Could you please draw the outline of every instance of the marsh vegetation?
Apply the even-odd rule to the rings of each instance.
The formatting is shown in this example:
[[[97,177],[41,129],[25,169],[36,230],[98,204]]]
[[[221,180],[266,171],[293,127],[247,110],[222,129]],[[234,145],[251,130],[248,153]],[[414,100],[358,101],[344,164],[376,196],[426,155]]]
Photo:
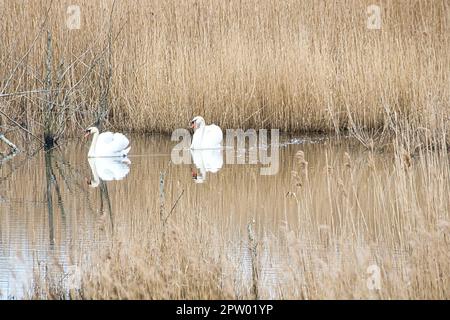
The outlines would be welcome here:
[[[0,1],[0,136],[2,140],[0,158],[0,297],[47,299],[347,299],[448,299],[450,295],[450,164],[449,160],[450,104],[449,5],[447,1],[380,1],[382,22],[380,30],[367,29],[367,8],[373,1],[218,1],[144,1],[77,1],[81,11],[79,28],[68,28],[70,1]],[[226,164],[199,183],[196,165],[175,165],[169,157],[174,144],[166,133],[185,127],[195,114],[226,128],[279,129],[286,134],[280,140],[280,166],[277,175],[260,176],[261,164]],[[125,131],[131,142],[130,164],[87,161],[88,144],[76,138],[92,123],[102,128]],[[241,155],[248,160],[248,150]]]
[[[320,131],[333,132],[345,129],[386,130],[390,122],[405,119],[414,127],[425,127],[432,130],[440,123],[435,120],[449,114],[449,3],[443,0],[379,1],[382,27],[378,30],[367,29],[368,7],[373,1],[346,0],[342,2],[285,0],[204,1],[182,0],[134,2],[106,0],[76,2],[80,9],[79,29],[68,29],[73,14],[68,11],[71,1],[0,1],[3,18],[0,23],[0,69],[2,73],[2,94],[45,89],[46,81],[48,44],[47,31],[52,35],[52,76],[49,88],[59,90],[55,105],[64,110],[67,132],[86,127],[104,113],[106,102],[110,108],[107,122],[117,130],[172,132],[176,128],[184,127],[193,115],[201,115],[209,121],[225,128],[278,128],[284,131]],[[33,131],[42,129],[41,115],[44,95],[35,93],[2,98],[9,115]]]
[[[16,161],[22,165],[16,168],[2,167],[2,197],[0,223],[2,250],[1,285],[2,297],[65,298],[138,298],[164,299],[169,298],[303,298],[307,299],[340,298],[449,298],[449,197],[450,176],[448,153],[443,150],[421,150],[410,159],[401,148],[392,151],[368,150],[352,138],[324,138],[313,143],[307,138],[280,148],[281,165],[278,175],[261,176],[258,165],[224,165],[218,173],[210,174],[202,185],[193,182],[190,165],[169,165],[172,142],[164,137],[143,138],[133,137],[134,154],[128,175],[122,181],[108,181],[94,187],[86,183],[93,175],[85,157],[87,146],[71,141],[63,151],[54,151],[47,159],[41,152],[26,162],[21,154]],[[372,267],[380,270],[380,287],[371,288],[368,284],[373,271]],[[164,175],[163,198],[160,187],[161,171]],[[53,202],[49,211],[48,182]],[[44,170],[47,162],[51,162],[50,171]]]

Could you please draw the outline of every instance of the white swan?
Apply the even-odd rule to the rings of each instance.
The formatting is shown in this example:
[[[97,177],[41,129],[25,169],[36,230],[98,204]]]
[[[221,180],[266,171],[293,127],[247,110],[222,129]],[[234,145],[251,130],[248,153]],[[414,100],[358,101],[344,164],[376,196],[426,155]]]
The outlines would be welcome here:
[[[222,168],[223,164],[223,160],[222,149],[211,149],[209,150],[191,150],[191,155],[194,163],[199,172],[198,173],[193,171],[192,174],[195,183],[202,183],[206,180],[206,176],[207,172],[214,173],[218,172]]]
[[[190,149],[210,149],[221,148],[221,144],[223,139],[223,134],[221,128],[214,124],[208,125],[205,124],[205,120],[200,116],[196,116],[195,118],[191,120],[190,125],[194,129],[194,133]]]
[[[92,173],[93,179],[88,181],[89,186],[93,187],[97,187],[100,183],[101,180],[104,181],[121,180],[125,178],[128,174],[130,170],[129,166],[131,163],[128,158],[108,158],[105,157],[101,158],[89,158],[88,160]]]
[[[119,133],[106,132],[99,134],[99,129],[95,127],[91,127],[86,130],[85,138],[91,134],[95,135],[94,136],[88,153],[88,158],[97,157],[122,157],[127,155],[131,148],[129,145],[129,141],[123,134]]]

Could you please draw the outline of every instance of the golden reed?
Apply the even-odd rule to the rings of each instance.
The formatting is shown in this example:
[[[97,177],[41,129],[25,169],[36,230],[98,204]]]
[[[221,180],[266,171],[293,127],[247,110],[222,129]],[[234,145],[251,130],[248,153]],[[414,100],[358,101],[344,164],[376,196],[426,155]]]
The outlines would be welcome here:
[[[448,0],[430,0],[378,1],[381,9],[381,29],[375,30],[367,29],[368,7],[373,1],[348,0],[344,1],[254,0],[230,1],[213,0],[123,1],[76,1],[80,8],[80,29],[68,29],[68,8],[72,1],[2,1],[0,5],[0,82],[2,90],[11,77],[4,94],[44,88],[47,31],[51,31],[53,51],[53,88],[58,80],[58,70],[63,70],[62,82],[65,89],[76,87],[65,98],[58,100],[65,115],[66,132],[86,126],[94,120],[105,83],[104,68],[110,61],[112,73],[108,102],[110,107],[109,125],[122,130],[146,132],[169,132],[175,128],[184,127],[192,116],[198,114],[224,127],[259,128],[275,127],[287,131],[334,131],[346,128],[378,129],[388,126],[392,119],[405,119],[414,127],[436,128],[449,113],[450,17]],[[41,131],[43,94],[36,93],[1,98],[3,112],[32,130]],[[105,52],[111,39],[111,57]],[[0,116],[0,124],[10,123]]]

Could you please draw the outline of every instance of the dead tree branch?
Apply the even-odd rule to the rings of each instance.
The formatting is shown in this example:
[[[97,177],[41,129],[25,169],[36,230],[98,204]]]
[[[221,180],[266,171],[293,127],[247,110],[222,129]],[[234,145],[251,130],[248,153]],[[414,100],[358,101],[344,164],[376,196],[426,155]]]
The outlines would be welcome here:
[[[0,133],[0,140],[7,144],[11,149],[13,153],[15,153],[19,152],[19,151],[18,147],[4,136],[4,134]]]

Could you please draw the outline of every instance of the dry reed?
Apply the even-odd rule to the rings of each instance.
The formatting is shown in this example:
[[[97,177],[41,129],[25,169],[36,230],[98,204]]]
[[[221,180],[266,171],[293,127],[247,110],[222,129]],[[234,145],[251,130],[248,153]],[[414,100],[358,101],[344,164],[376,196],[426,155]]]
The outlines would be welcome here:
[[[277,202],[273,215],[285,213],[297,220],[280,226],[279,231],[268,232],[265,227],[249,227],[249,232],[238,233],[239,225],[236,221],[225,223],[225,228],[220,221],[228,221],[230,217],[216,218],[215,213],[217,202],[209,206],[200,204],[194,199],[180,201],[180,211],[163,223],[158,211],[158,189],[154,187],[151,201],[154,205],[154,211],[134,212],[131,224],[127,207],[117,209],[116,224],[120,226],[113,237],[113,244],[92,254],[92,260],[84,265],[79,263],[82,277],[76,291],[68,292],[65,286],[41,276],[35,279],[37,289],[29,294],[35,298],[114,299],[230,299],[253,298],[296,299],[448,299],[450,295],[450,215],[450,171],[448,151],[444,149],[432,150],[423,147],[413,156],[409,155],[399,139],[393,139],[394,152],[386,154],[374,150],[361,153],[339,152],[325,149],[326,158],[312,163],[307,151],[300,151],[293,155],[293,167],[286,177],[284,186],[276,186],[278,194],[286,196],[284,206]],[[167,201],[175,200],[179,193],[177,183],[172,183],[169,171],[166,176],[167,188]],[[373,270],[379,270],[379,287],[370,287],[368,283]],[[258,211],[255,215],[257,222],[263,218]],[[49,272],[55,276],[61,272]]]
[[[54,71],[61,63],[68,69],[61,87],[67,89],[77,85],[63,102],[67,109],[66,122],[69,132],[94,122],[102,105],[102,90],[105,86],[105,65],[110,61],[112,65],[112,77],[109,92],[109,124],[118,129],[149,132],[154,131],[169,132],[175,128],[184,127],[193,114],[201,114],[209,121],[231,128],[279,128],[286,131],[338,131],[342,129],[377,129],[389,127],[392,121],[406,120],[414,128],[442,129],[442,118],[448,123],[450,94],[449,5],[446,0],[381,1],[381,30],[371,30],[366,27],[368,17],[367,8],[373,1],[346,0],[337,2],[323,1],[273,0],[215,1],[116,1],[114,9],[112,0],[77,2],[81,9],[80,30],[69,30],[66,25],[68,1],[0,1],[2,16],[0,24],[0,52],[1,88],[6,88],[5,93],[18,92],[44,88],[46,30],[51,30],[53,37]],[[42,130],[42,93],[2,98],[9,115],[34,132]],[[110,59],[105,51],[110,40],[112,49]],[[9,123],[6,118],[0,117],[2,124]]]
[[[68,1],[0,1],[0,66],[1,108],[0,125],[10,124],[12,119],[32,132],[41,132],[46,95],[41,93],[15,94],[44,88],[47,29],[52,33],[53,70],[66,70],[56,87],[69,93],[59,103],[65,113],[65,133],[70,133],[95,121],[106,104],[109,108],[108,125],[117,129],[145,132],[169,132],[175,128],[184,127],[193,115],[200,114],[210,121],[229,128],[279,128],[285,131],[335,131],[349,128],[370,151],[356,162],[350,155],[326,154],[326,161],[312,177],[307,152],[298,153],[291,183],[276,189],[287,196],[284,211],[297,213],[298,227],[287,226],[277,235],[258,234],[258,246],[252,246],[252,271],[259,276],[247,281],[230,261],[223,232],[214,227],[215,220],[204,212],[212,209],[183,207],[184,212],[196,212],[169,218],[163,232],[157,207],[138,212],[131,226],[127,217],[117,217],[121,229],[114,231],[113,245],[96,256],[82,270],[81,287],[68,294],[61,281],[37,274],[32,298],[253,298],[293,298],[427,298],[448,299],[450,295],[449,216],[450,177],[448,151],[450,102],[449,5],[445,0],[380,1],[382,20],[381,30],[367,30],[367,7],[372,1],[347,0],[342,2],[277,0],[208,1],[181,0],[134,2],[114,1],[77,1],[81,9],[81,29],[69,30],[66,25]],[[391,150],[392,162],[377,159],[377,151],[364,129],[394,133],[382,138]],[[367,289],[367,267],[376,264],[381,270],[381,290]],[[263,265],[277,264],[284,270],[276,279],[276,284],[267,285]],[[112,77],[109,85],[106,69],[111,61]],[[180,190],[166,190],[166,194],[177,197]],[[248,252],[247,244],[232,252]],[[108,102],[103,95],[108,86]]]

